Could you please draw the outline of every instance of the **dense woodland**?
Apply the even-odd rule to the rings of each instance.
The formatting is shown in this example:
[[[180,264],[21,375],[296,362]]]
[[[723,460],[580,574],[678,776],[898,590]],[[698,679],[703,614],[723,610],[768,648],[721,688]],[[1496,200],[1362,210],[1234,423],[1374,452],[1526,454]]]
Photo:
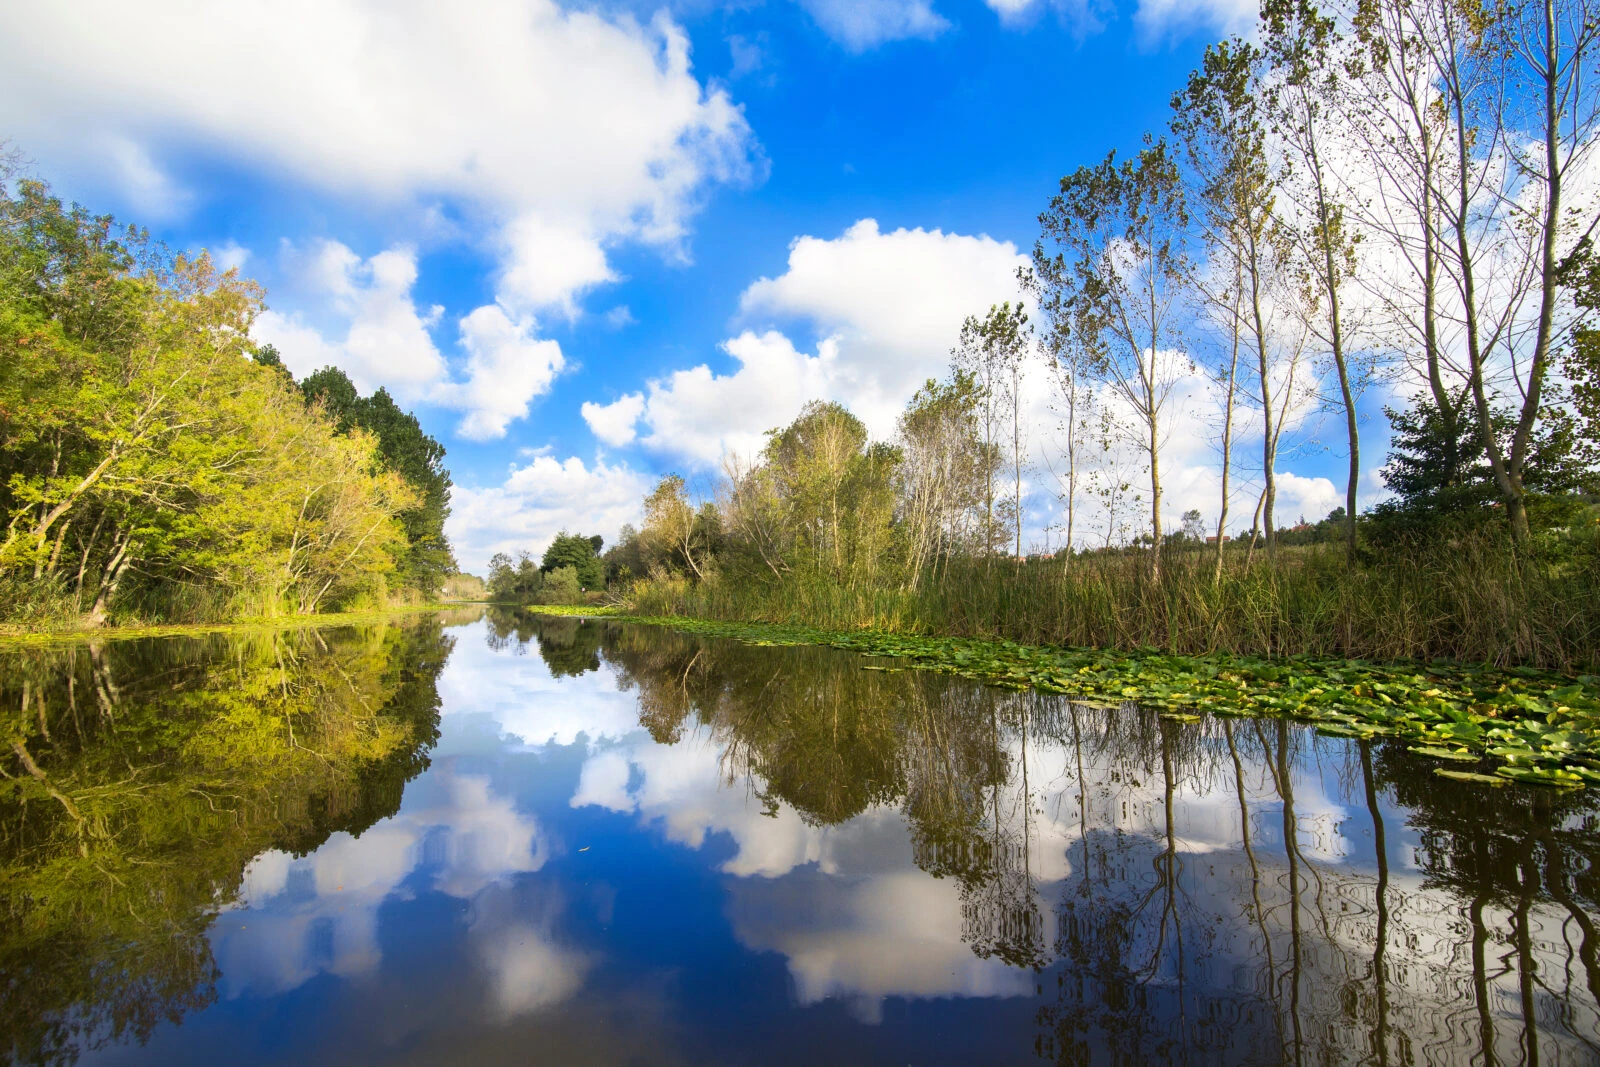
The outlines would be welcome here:
[[[1031,265],[1019,278],[1033,305],[977,309],[953,342],[950,374],[927,383],[904,411],[892,441],[872,441],[862,422],[837,403],[813,402],[754,457],[727,456],[723,477],[698,497],[674,474],[644,501],[645,522],[605,553],[609,581],[641,610],[1006,636],[1031,641],[1393,656],[1448,656],[1568,667],[1595,663],[1600,632],[1596,441],[1600,441],[1600,334],[1587,318],[1600,306],[1595,165],[1600,6],[1578,0],[1483,5],[1459,0],[1346,0],[1319,9],[1298,0],[1267,0],[1256,39],[1217,43],[1172,99],[1172,122],[1129,158],[1115,153],[1065,176],[1044,205]],[[1167,518],[1162,473],[1182,389],[1200,371],[1220,403],[1212,432],[1223,475],[1214,510]],[[1341,430],[1329,447],[1349,457],[1346,505],[1316,523],[1277,512],[1277,466],[1310,411]],[[1054,552],[1022,543],[1036,456],[1024,395],[1048,380],[1060,421],[1043,452],[1059,489]],[[1386,500],[1362,500],[1362,394],[1381,387],[1394,397]]]
[[[56,199],[39,181],[0,182],[0,621],[36,625],[69,622],[202,620],[385,605],[397,598],[433,595],[456,567],[443,531],[450,485],[443,448],[382,390],[363,398],[343,373],[330,367],[297,383],[271,348],[257,350],[248,333],[264,301],[260,288],[208,259],[169,252],[140,232]]]

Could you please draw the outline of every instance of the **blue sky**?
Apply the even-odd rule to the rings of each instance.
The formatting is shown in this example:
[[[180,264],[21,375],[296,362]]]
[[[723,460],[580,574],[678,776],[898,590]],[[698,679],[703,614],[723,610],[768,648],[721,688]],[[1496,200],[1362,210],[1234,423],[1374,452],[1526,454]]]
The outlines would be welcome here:
[[[1236,0],[1129,0],[1125,3],[921,0],[569,5],[520,0],[454,6],[353,0],[203,5],[167,0],[131,6],[92,1],[0,11],[0,136],[10,137],[63,194],[144,225],[176,247],[206,247],[268,286],[270,309],[255,329],[300,373],[334,361],[368,389],[385,384],[446,444],[458,489],[452,528],[464,565],[479,569],[491,550],[539,546],[563,526],[612,536],[657,474],[677,469],[708,491],[725,449],[746,452],[814,395],[845,401],[881,436],[919,380],[942,372],[960,318],[1014,295],[1011,277],[1059,176],[1165,126],[1169,99],[1210,39],[1246,26],[1254,5]],[[1343,446],[1320,444],[1326,419],[1308,414],[1287,458],[1281,517],[1319,516],[1343,494]],[[1177,419],[1171,509],[1215,511],[1215,458],[1205,446],[1205,400]],[[1042,544],[1057,509],[1043,464],[1051,420],[1040,389],[1029,539]],[[1381,456],[1380,418],[1369,422],[1369,456]]]

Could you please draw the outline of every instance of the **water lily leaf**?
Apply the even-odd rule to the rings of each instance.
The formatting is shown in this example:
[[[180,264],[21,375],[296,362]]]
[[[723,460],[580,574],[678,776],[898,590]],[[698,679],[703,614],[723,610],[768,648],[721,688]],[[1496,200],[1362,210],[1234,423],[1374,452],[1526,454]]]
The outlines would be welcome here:
[[[1498,787],[1502,786],[1507,782],[1505,778],[1468,771],[1445,768],[1435,768],[1433,774],[1454,780],[1478,783]]]
[[[1496,774],[1522,783],[1562,788],[1581,788],[1583,783],[1577,775],[1554,768],[1547,768],[1520,766],[1506,766],[1497,769]]]
[[[1432,746],[1415,746],[1408,749],[1411,753],[1432,758],[1469,762],[1477,762],[1480,757],[1464,750],[1443,748]]]

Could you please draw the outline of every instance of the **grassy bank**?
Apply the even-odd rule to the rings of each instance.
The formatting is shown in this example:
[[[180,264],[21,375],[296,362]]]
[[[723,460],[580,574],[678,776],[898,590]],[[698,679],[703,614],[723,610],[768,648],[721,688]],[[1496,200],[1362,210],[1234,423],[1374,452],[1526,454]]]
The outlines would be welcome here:
[[[32,630],[14,625],[0,625],[0,653],[12,648],[62,646],[94,641],[111,641],[141,638],[240,633],[273,629],[295,629],[350,625],[462,608],[477,610],[481,605],[441,602],[405,605],[373,610],[255,617],[222,622],[112,625],[97,628],[71,627]]]
[[[876,630],[844,630],[631,613],[619,608],[539,607],[525,609],[543,614],[601,616],[762,645],[824,645],[893,660],[892,664],[863,663],[863,669],[901,669],[898,664],[956,675],[1005,687],[1068,695],[1097,703],[1141,702],[1181,719],[1201,714],[1282,716],[1313,723],[1323,733],[1360,739],[1394,738],[1438,763],[1436,774],[1494,784],[1510,781],[1565,787],[1600,784],[1600,677],[1520,668],[1506,669],[1443,663],[1378,663],[1353,659],[1301,656],[1276,659],[1222,652],[1185,656],[1146,649],[1124,653],[1088,648],[1051,647],[1000,640],[899,634]]]
[[[1243,549],[1231,549],[1219,580],[1212,551],[1201,549],[1165,553],[1162,580],[1153,582],[1143,553],[1097,555],[1070,560],[955,559],[933,580],[914,587],[845,584],[790,574],[781,580],[721,577],[699,583],[669,577],[637,583],[628,599],[639,614],[814,626],[827,631],[878,630],[897,633],[1009,640],[1024,644],[1127,649],[1148,647],[1185,656],[1221,652],[1274,658],[1303,655],[1385,661],[1450,659],[1463,662],[1600,673],[1600,567],[1589,551],[1539,559],[1490,539],[1466,539],[1456,544],[1392,555],[1349,571],[1338,547],[1283,548],[1270,564],[1259,551],[1248,567]]]

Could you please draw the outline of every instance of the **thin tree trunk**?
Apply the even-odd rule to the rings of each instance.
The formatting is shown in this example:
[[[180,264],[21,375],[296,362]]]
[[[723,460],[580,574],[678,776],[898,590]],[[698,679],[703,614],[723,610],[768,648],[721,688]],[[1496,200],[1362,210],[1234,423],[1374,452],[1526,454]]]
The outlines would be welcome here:
[[[1222,455],[1221,486],[1214,579],[1214,584],[1220,582],[1223,570],[1230,488],[1233,420],[1237,379],[1237,368],[1239,349],[1239,332],[1237,316],[1232,316],[1230,361],[1227,391],[1226,395]]]

